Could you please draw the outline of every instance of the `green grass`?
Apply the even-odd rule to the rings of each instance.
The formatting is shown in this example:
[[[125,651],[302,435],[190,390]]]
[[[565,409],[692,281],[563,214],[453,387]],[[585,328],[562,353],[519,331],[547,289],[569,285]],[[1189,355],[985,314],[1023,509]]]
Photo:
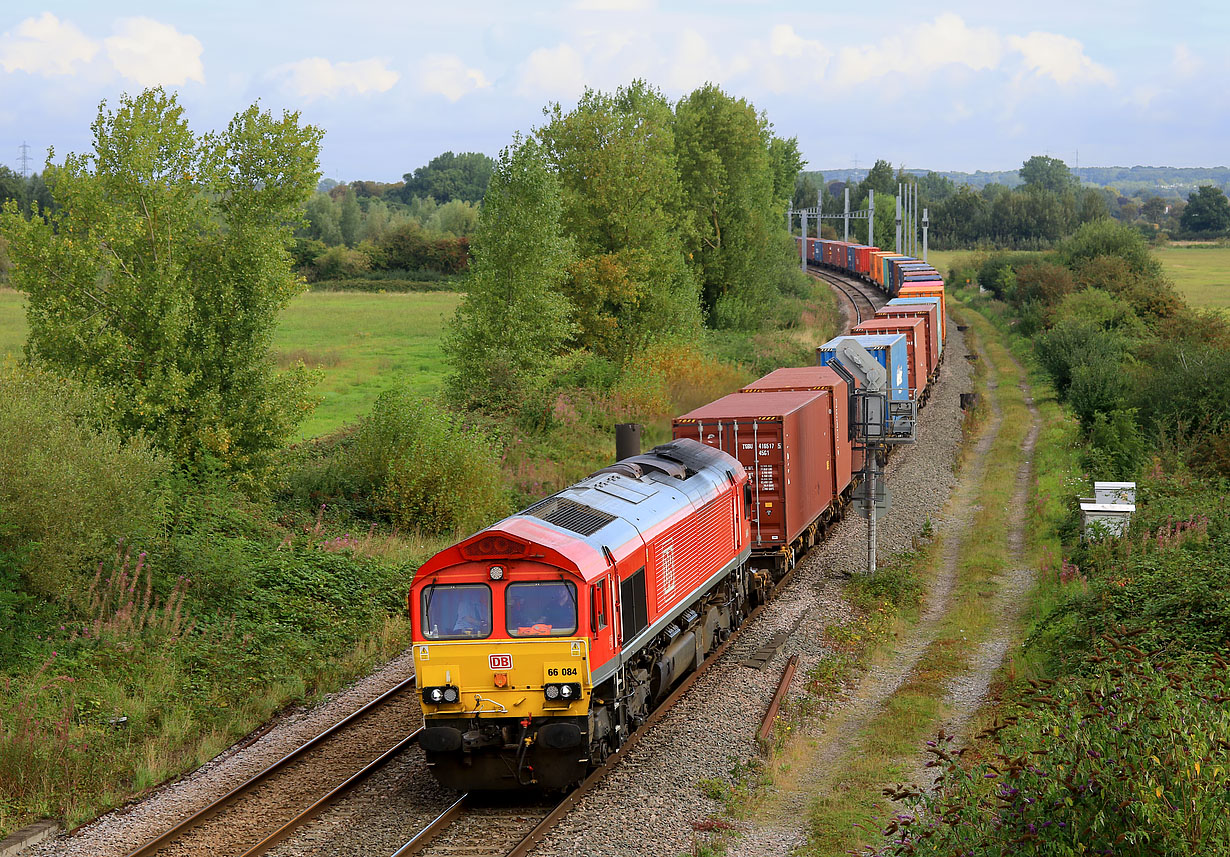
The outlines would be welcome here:
[[[309,438],[331,432],[367,413],[380,393],[403,384],[424,395],[434,394],[441,385],[446,369],[438,346],[445,325],[461,299],[457,293],[366,294],[308,292],[296,298],[282,313],[274,344],[280,365],[286,366],[301,358],[308,366],[320,368],[325,376],[316,390],[323,400],[300,427],[299,438]]]
[[[27,329],[25,318],[23,295],[16,291],[0,288],[0,363],[6,356],[19,357],[25,342]]]
[[[1167,274],[1190,304],[1198,308],[1230,309],[1230,245],[1220,244],[1216,245],[1172,245],[1155,249],[1155,253],[1162,263]]]
[[[273,345],[280,365],[286,367],[301,359],[324,374],[317,391],[323,400],[299,428],[300,440],[329,433],[367,413],[380,393],[402,383],[427,396],[440,389],[445,368],[438,346],[444,326],[459,302],[460,294],[447,292],[388,294],[333,292],[308,292],[294,299],[282,313]],[[20,356],[26,335],[23,295],[14,290],[0,290],[0,361],[5,355]]]

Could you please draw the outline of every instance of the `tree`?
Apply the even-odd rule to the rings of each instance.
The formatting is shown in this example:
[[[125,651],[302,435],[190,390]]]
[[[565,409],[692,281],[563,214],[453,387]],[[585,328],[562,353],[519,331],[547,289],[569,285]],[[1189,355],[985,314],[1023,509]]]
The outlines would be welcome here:
[[[452,369],[446,380],[446,393],[453,402],[467,408],[496,412],[523,404],[528,391],[574,333],[569,302],[559,291],[573,257],[571,243],[564,237],[561,226],[562,208],[560,182],[548,167],[541,146],[534,140],[516,136],[510,146],[503,150],[493,174],[473,240],[469,287],[446,333],[442,347]]]
[[[874,190],[877,195],[895,196],[897,192],[897,178],[890,162],[878,158],[874,165],[859,185],[857,196],[863,198],[868,196],[867,190]]]
[[[1180,221],[1181,228],[1187,233],[1210,236],[1223,234],[1230,230],[1230,201],[1221,189],[1213,185],[1203,185],[1189,195],[1187,204]]]
[[[562,193],[562,222],[565,233],[575,242],[578,260],[592,260],[565,283],[565,292],[583,318],[614,317],[621,336],[588,339],[593,327],[579,326],[576,344],[620,360],[657,337],[695,334],[700,328],[696,281],[684,255],[685,237],[691,225],[683,214],[683,195],[676,158],[676,131],[670,105],[662,94],[639,79],[611,94],[587,89],[574,109],[566,114],[558,103],[543,111],[549,120],[538,132],[547,159],[558,175]]]
[[[20,206],[24,206],[27,196],[26,182],[21,176],[6,166],[0,166],[0,204],[15,199]]]
[[[198,464],[212,458],[235,470],[259,466],[264,454],[284,443],[310,405],[311,377],[304,368],[278,375],[269,348],[279,310],[303,287],[290,265],[291,227],[318,180],[317,159],[322,132],[287,112],[279,120],[253,106],[234,117],[224,132],[197,136],[190,130],[175,96],[154,88],[135,97],[123,96],[114,113],[103,102],[93,126],[93,152],[68,156],[62,165],[49,171],[51,192],[59,208],[47,219],[24,220],[13,201],[5,204],[0,229],[11,241],[14,285],[27,293],[28,355],[63,373],[97,384],[105,391],[109,413],[125,435],[144,434],[182,463]]]
[[[347,185],[341,198],[338,224],[341,235],[342,241],[347,247],[353,248],[358,242],[361,236],[361,211],[354,190]]]
[[[762,323],[767,305],[778,293],[786,271],[798,264],[785,232],[784,211],[801,164],[795,140],[777,142],[767,122],[747,100],[733,98],[711,83],[692,92],[676,105],[676,151],[691,231],[688,247],[701,281],[702,303],[713,327],[757,327]]]
[[[1140,216],[1149,222],[1159,225],[1166,214],[1166,201],[1160,197],[1156,196],[1150,196],[1141,203],[1140,210]]]
[[[482,200],[492,176],[494,163],[490,157],[480,153],[463,153],[458,155],[448,151],[430,160],[428,164],[404,175],[405,185],[400,191],[407,202],[413,197],[431,197],[441,203],[456,199],[476,203]]]
[[[1024,162],[1018,173],[1022,181],[1027,187],[1034,187],[1058,193],[1074,189],[1078,185],[1078,181],[1072,174],[1065,162],[1060,159],[1042,155],[1035,155]]]

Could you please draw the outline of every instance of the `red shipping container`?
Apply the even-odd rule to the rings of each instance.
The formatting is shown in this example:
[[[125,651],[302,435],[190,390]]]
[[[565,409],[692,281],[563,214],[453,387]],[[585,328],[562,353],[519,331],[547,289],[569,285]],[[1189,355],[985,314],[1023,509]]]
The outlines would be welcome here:
[[[853,467],[853,452],[847,423],[849,414],[849,393],[846,382],[829,366],[804,366],[778,369],[741,389],[740,393],[825,390],[830,393],[830,415],[829,432],[831,440],[830,453],[834,463],[832,470],[834,496],[839,496],[850,483],[853,472],[858,469]]]
[[[870,272],[871,264],[871,252],[878,252],[880,248],[873,246],[861,246],[856,249],[856,269],[858,273],[866,275]]]
[[[941,346],[939,338],[938,304],[913,304],[911,305],[886,305],[876,312],[875,319],[896,319],[921,318],[925,323],[929,345],[930,372],[934,372],[938,365],[941,354]]]
[[[940,318],[940,335],[942,343],[947,341],[946,318],[946,301],[943,281],[938,280],[929,282],[912,282],[902,287],[898,295],[902,298],[915,297],[938,297],[941,301],[939,314]]]
[[[930,372],[929,345],[925,324],[921,319],[872,319],[853,328],[850,335],[876,335],[898,333],[905,335],[907,348],[908,382],[911,398],[917,398],[926,387]]]
[[[833,502],[829,428],[831,395],[826,391],[733,393],[673,420],[673,438],[691,438],[720,449],[737,458],[749,472],[753,502],[752,543],[753,552],[775,551],[794,542]]]

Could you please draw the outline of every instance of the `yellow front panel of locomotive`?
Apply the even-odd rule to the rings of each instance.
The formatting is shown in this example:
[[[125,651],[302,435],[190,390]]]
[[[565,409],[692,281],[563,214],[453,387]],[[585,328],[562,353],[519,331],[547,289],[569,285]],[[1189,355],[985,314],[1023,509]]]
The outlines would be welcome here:
[[[494,717],[580,714],[587,710],[587,698],[592,686],[588,661],[588,643],[587,639],[552,638],[540,639],[461,641],[415,644],[416,680],[419,688],[449,685],[459,688],[460,698],[456,704],[422,704],[427,719],[465,716]],[[578,683],[583,688],[580,697],[566,705],[546,700],[543,689],[547,683]]]

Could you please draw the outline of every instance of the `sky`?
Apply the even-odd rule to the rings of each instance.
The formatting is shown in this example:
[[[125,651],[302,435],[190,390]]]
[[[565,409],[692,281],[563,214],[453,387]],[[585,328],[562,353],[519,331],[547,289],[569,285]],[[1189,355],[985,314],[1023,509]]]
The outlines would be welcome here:
[[[552,101],[569,107],[586,87],[610,91],[639,76],[675,100],[708,81],[762,109],[780,136],[796,136],[809,169],[868,167],[877,157],[908,168],[966,171],[1012,169],[1033,154],[1047,154],[1073,165],[1221,166],[1230,162],[1226,144],[1230,123],[1230,5],[1220,0],[1086,2],[1079,0],[833,3],[631,0],[416,2],[236,0],[79,0],[52,2],[0,0],[0,164],[20,170],[21,144],[29,144],[30,170],[41,170],[51,146],[58,164],[70,152],[86,152],[99,104],[158,85],[177,93],[195,132],[218,129],[255,101],[276,114],[289,109],[323,130],[321,173],[337,180],[396,181],[444,150],[497,154],[516,132],[532,132]]]

